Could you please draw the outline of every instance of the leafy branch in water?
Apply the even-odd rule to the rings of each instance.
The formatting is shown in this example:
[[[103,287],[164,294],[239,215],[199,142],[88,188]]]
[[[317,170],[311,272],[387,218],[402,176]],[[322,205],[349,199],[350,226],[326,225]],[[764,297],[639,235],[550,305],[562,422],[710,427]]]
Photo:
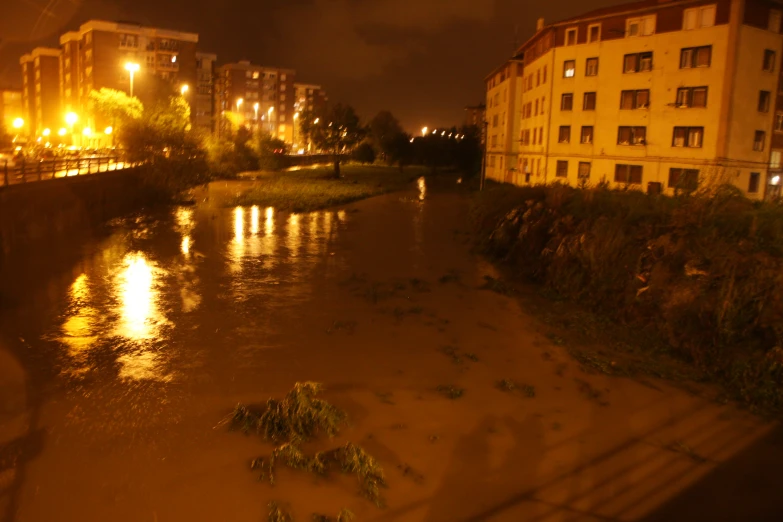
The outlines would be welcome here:
[[[347,508],[343,508],[338,514],[336,518],[333,518],[326,515],[317,514],[313,514],[312,518],[313,522],[352,522],[354,519],[354,513]]]
[[[292,522],[291,514],[281,508],[275,501],[269,502],[269,507],[268,522]]]

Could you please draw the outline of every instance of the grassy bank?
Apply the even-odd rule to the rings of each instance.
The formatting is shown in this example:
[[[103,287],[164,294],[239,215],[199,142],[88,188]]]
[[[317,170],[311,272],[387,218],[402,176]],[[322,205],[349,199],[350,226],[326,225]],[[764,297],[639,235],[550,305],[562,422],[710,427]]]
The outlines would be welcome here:
[[[403,173],[397,167],[354,165],[349,164],[341,166],[342,175],[341,179],[334,179],[332,166],[305,168],[296,171],[268,172],[259,173],[257,180],[235,198],[228,202],[229,206],[248,205],[272,206],[279,210],[286,210],[295,212],[310,211],[347,203],[390,192],[401,190],[411,185],[412,181],[425,173],[426,169],[422,167],[406,167]]]
[[[678,358],[685,359],[718,383],[733,397],[761,410],[783,411],[783,207],[752,202],[731,188],[721,188],[713,193],[679,197],[650,197],[635,191],[612,191],[601,188],[582,190],[561,186],[525,188],[493,185],[476,199],[476,216],[484,251],[507,264],[515,274],[542,283],[558,296],[583,304],[617,321],[640,329],[640,336],[657,336]]]

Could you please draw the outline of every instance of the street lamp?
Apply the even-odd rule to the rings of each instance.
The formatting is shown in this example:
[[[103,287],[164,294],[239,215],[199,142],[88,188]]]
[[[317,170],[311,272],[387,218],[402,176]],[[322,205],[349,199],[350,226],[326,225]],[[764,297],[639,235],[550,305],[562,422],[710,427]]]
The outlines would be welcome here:
[[[240,108],[244,101],[243,98],[238,98],[236,102],[237,113],[238,111],[239,113]]]
[[[78,116],[73,112],[67,112],[65,116],[65,120],[68,125],[72,127],[78,120]]]
[[[272,114],[274,110],[274,107],[270,107],[268,110],[268,119],[270,127],[270,132],[274,134],[274,128],[272,122]]]
[[[24,120],[21,118],[15,118],[12,123],[14,129],[21,129],[24,125]]]
[[[104,133],[107,135],[111,135],[113,132],[113,127],[111,126],[109,126],[105,128]]]
[[[426,126],[424,126],[421,131],[421,132],[423,136],[427,134],[428,130],[428,127]]]
[[[140,67],[138,63],[128,62],[125,65],[125,70],[129,71],[130,77],[130,92],[129,90],[130,97],[133,97],[134,83],[134,73],[139,71]]]
[[[253,106],[255,114],[255,116],[256,128],[258,125],[258,118],[259,104],[257,101]]]
[[[44,130],[43,128],[42,134],[44,137],[48,137],[51,133],[51,131],[49,128],[45,128]]]
[[[186,96],[185,95],[189,90],[189,85],[187,84],[183,84],[181,87],[180,91],[182,96]]]
[[[299,112],[296,112],[293,117],[294,121],[293,123],[292,136],[292,142],[294,146],[298,149],[297,145],[298,145],[296,138],[297,126],[297,121],[300,115]]]
[[[60,128],[58,131],[58,135],[61,136],[65,136],[65,135],[67,132],[68,131],[64,128]]]

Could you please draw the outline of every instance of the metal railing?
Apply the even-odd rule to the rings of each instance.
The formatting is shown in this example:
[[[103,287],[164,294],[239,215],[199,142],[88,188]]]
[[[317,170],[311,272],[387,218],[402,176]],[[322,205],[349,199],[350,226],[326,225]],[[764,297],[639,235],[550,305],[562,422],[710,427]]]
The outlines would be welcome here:
[[[17,184],[41,181],[80,175],[85,175],[116,171],[136,166],[136,164],[123,161],[119,156],[100,156],[84,158],[64,158],[60,159],[15,161],[11,163],[7,160],[0,160],[0,186],[5,186]]]

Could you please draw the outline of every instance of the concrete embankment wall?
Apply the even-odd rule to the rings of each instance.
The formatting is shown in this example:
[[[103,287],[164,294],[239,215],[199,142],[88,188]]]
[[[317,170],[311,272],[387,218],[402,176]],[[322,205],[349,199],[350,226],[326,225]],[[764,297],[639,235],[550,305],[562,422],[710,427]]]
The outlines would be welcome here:
[[[54,180],[15,185],[0,188],[0,268],[18,264],[25,257],[44,246],[82,237],[107,220],[122,215],[142,206],[144,192],[138,171],[134,168],[122,171],[64,178]]]

